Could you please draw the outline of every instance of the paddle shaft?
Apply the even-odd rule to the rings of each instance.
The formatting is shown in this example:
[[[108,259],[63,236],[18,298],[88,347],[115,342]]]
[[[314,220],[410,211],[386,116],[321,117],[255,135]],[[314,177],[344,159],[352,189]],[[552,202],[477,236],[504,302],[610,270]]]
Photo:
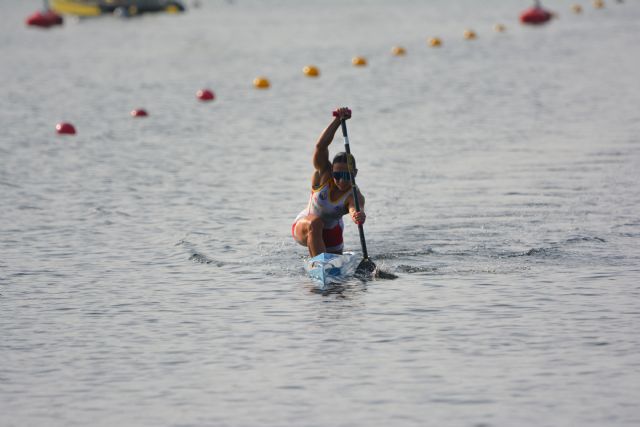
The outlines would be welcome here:
[[[341,127],[344,139],[345,150],[347,154],[347,163],[348,169],[350,173],[350,179],[352,187],[354,201],[356,212],[360,212],[360,205],[357,188],[355,180],[353,163],[352,161],[349,141],[345,119],[341,119]],[[363,253],[363,257],[366,261],[368,259],[368,255],[364,233],[363,225],[361,222],[358,226],[360,240]]]

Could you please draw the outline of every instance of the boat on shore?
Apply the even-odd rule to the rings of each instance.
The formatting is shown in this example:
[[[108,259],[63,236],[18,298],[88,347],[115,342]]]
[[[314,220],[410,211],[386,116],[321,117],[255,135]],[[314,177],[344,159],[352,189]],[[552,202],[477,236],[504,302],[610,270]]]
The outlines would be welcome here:
[[[160,12],[177,13],[185,10],[184,4],[179,0],[49,0],[50,9],[56,13],[84,17],[99,16],[105,14],[119,14],[125,16],[133,16],[145,13]]]

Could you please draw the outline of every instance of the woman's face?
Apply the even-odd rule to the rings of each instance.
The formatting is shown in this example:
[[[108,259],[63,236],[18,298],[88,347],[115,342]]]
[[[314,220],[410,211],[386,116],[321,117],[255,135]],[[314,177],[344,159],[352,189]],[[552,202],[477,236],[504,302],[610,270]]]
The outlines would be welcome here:
[[[351,187],[351,181],[349,172],[348,167],[346,163],[335,163],[332,168],[333,178],[336,185],[341,191],[348,191]]]

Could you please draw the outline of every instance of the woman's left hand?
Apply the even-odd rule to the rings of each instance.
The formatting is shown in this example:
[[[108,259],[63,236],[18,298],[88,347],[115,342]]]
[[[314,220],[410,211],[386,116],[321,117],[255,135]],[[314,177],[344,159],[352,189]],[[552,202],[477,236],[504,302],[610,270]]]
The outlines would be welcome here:
[[[359,225],[364,223],[366,219],[366,215],[365,212],[361,211],[359,212],[353,211],[351,214],[352,219],[355,223]]]

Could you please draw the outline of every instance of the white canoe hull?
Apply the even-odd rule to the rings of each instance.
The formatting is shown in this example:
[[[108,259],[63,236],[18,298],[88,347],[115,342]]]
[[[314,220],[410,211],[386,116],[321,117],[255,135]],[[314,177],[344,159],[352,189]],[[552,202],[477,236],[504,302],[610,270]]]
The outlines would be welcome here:
[[[351,252],[347,252],[341,255],[327,253],[323,253],[306,261],[305,267],[311,279],[323,288],[331,284],[340,283],[353,276],[360,261],[361,257]]]

